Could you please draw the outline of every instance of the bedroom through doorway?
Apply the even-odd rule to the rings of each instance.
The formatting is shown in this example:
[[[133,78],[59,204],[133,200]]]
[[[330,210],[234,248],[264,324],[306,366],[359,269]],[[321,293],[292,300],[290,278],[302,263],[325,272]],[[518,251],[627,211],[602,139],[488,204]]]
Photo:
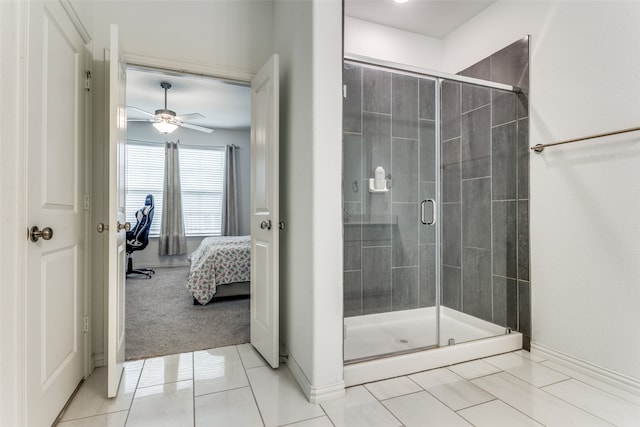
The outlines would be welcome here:
[[[127,233],[126,330],[125,359],[132,360],[207,349],[249,342],[250,253],[251,93],[248,83],[134,66],[127,68],[127,132],[126,189],[127,220],[133,229]]]

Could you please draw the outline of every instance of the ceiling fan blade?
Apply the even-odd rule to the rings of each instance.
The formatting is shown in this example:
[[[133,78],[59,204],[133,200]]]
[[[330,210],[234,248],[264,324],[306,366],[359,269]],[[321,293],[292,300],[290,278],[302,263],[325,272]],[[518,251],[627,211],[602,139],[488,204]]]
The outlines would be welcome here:
[[[127,121],[130,122],[154,122],[157,120],[153,119],[132,119],[128,118]]]
[[[130,110],[137,112],[150,117],[155,117],[155,114],[149,112],[136,107],[131,106],[127,106],[127,109]]]
[[[176,119],[181,121],[185,121],[199,119],[205,118],[202,114],[198,113],[191,113],[189,114],[183,114],[185,115],[176,116]]]
[[[213,131],[213,129],[211,129],[204,127],[186,123],[182,122],[183,123],[179,123],[179,126],[195,130],[208,133],[212,133]]]

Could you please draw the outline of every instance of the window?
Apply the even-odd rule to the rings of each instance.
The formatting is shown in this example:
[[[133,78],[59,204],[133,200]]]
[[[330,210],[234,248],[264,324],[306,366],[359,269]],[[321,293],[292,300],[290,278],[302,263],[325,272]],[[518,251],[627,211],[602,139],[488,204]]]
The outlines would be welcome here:
[[[224,150],[220,147],[201,147],[180,145],[179,152],[184,224],[186,236],[211,235],[221,235],[221,226],[224,168]],[[150,235],[159,236],[162,216],[164,171],[164,144],[127,141],[127,184],[126,195],[127,219],[132,225],[136,223],[135,212],[143,206],[147,194],[153,194],[155,207]]]

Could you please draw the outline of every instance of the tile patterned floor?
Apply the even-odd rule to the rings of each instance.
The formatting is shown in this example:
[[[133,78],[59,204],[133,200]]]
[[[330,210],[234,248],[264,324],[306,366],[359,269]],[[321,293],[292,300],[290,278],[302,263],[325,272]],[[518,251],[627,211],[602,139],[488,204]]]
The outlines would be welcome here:
[[[283,426],[316,427],[436,426],[440,427],[597,426],[640,426],[640,396],[614,387],[524,351],[520,351],[349,388],[344,398],[319,404],[308,403],[286,366],[272,371],[249,344],[240,345],[137,361],[127,363],[118,395],[115,399],[105,399],[105,368],[99,368],[86,380],[62,417],[59,427],[185,426],[260,427]]]

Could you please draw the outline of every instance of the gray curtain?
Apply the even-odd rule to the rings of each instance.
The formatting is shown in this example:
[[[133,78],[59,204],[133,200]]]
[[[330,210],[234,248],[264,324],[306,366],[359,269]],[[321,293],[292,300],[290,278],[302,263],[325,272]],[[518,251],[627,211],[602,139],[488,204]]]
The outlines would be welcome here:
[[[225,152],[225,169],[224,180],[221,235],[226,236],[238,236],[238,216],[237,193],[237,179],[236,156],[237,147],[233,145],[226,145]]]
[[[165,158],[163,206],[161,227],[159,243],[159,255],[179,255],[186,254],[187,249],[184,225],[181,195],[180,172],[178,150],[178,142],[167,142],[165,146]]]

